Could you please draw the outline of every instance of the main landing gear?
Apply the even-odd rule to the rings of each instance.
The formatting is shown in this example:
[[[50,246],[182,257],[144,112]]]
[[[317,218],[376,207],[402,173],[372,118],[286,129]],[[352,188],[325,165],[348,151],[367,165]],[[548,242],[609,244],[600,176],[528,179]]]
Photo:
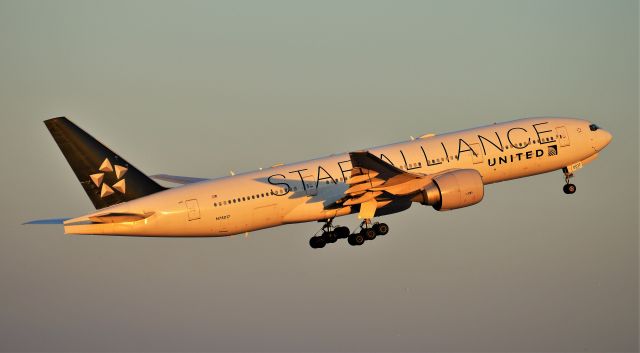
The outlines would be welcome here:
[[[389,230],[389,226],[384,223],[376,223],[371,226],[371,220],[367,219],[361,222],[359,231],[350,234],[349,228],[342,226],[333,227],[331,218],[322,226],[322,234],[311,237],[309,243],[312,248],[323,248],[328,243],[334,243],[339,239],[347,239],[349,244],[353,246],[357,246],[362,245],[365,241],[369,241],[374,239],[378,236],[386,235]]]
[[[342,226],[333,226],[332,221],[334,220],[330,219],[323,225],[321,235],[314,236],[310,238],[309,243],[312,248],[322,248],[328,243],[335,243],[339,239],[347,238],[350,233],[349,228]]]
[[[574,184],[570,183],[570,178],[573,177],[573,174],[569,172],[567,168],[566,167],[562,169],[565,176],[565,185],[563,186],[563,190],[565,194],[572,194],[576,192],[576,187]]]

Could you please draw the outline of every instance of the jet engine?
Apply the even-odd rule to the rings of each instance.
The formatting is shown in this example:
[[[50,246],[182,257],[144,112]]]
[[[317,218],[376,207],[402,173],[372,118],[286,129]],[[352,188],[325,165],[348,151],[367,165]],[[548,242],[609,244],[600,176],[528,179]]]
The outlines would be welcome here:
[[[431,205],[435,209],[439,211],[450,210],[470,206],[478,203],[483,199],[484,191],[484,186],[481,175],[478,171],[471,169],[461,169],[444,173],[433,177],[433,181],[424,188],[420,192],[412,201],[420,202],[424,205]]]

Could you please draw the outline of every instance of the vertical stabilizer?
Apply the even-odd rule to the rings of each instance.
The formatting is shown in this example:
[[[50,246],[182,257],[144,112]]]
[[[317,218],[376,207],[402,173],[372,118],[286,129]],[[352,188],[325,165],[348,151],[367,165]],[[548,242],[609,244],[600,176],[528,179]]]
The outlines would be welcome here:
[[[92,202],[97,209],[132,200],[161,191],[165,189],[118,155],[84,131],[65,117],[58,117],[44,121],[45,124]]]

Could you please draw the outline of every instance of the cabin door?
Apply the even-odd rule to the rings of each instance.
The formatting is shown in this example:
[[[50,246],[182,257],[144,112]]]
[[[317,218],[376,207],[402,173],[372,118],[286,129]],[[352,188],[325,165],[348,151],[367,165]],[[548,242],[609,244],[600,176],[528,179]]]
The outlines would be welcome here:
[[[564,147],[565,146],[569,146],[570,142],[566,128],[567,127],[562,126],[556,128],[557,138],[559,145],[560,146]]]
[[[186,200],[185,202],[187,209],[187,216],[189,221],[192,221],[200,219],[200,212],[198,203],[197,199],[189,199],[191,200]]]

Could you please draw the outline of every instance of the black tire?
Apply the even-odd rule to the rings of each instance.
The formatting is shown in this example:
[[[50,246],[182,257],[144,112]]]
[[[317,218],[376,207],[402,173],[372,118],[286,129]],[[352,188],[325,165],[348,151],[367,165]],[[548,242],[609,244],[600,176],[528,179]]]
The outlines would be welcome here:
[[[575,193],[576,189],[576,186],[573,184],[566,184],[563,186],[563,190],[565,194],[571,194]]]
[[[360,234],[362,235],[365,240],[371,240],[375,239],[377,235],[376,231],[372,228],[363,228]]]
[[[334,232],[338,239],[343,239],[348,237],[350,233],[349,228],[344,226],[341,226],[334,229]]]
[[[338,239],[335,233],[336,232],[324,232],[322,235],[323,238],[326,243],[335,243],[337,240]]]
[[[365,240],[362,234],[358,233],[357,233],[349,236],[348,240],[349,244],[353,246],[357,246],[362,245],[365,241]]]
[[[381,223],[374,225],[374,229],[377,234],[380,235],[385,235],[387,234],[389,230],[389,226],[385,223]]]
[[[315,249],[319,248],[323,248],[326,244],[326,242],[324,238],[320,236],[315,236],[311,238],[310,237],[309,243],[311,247]]]

